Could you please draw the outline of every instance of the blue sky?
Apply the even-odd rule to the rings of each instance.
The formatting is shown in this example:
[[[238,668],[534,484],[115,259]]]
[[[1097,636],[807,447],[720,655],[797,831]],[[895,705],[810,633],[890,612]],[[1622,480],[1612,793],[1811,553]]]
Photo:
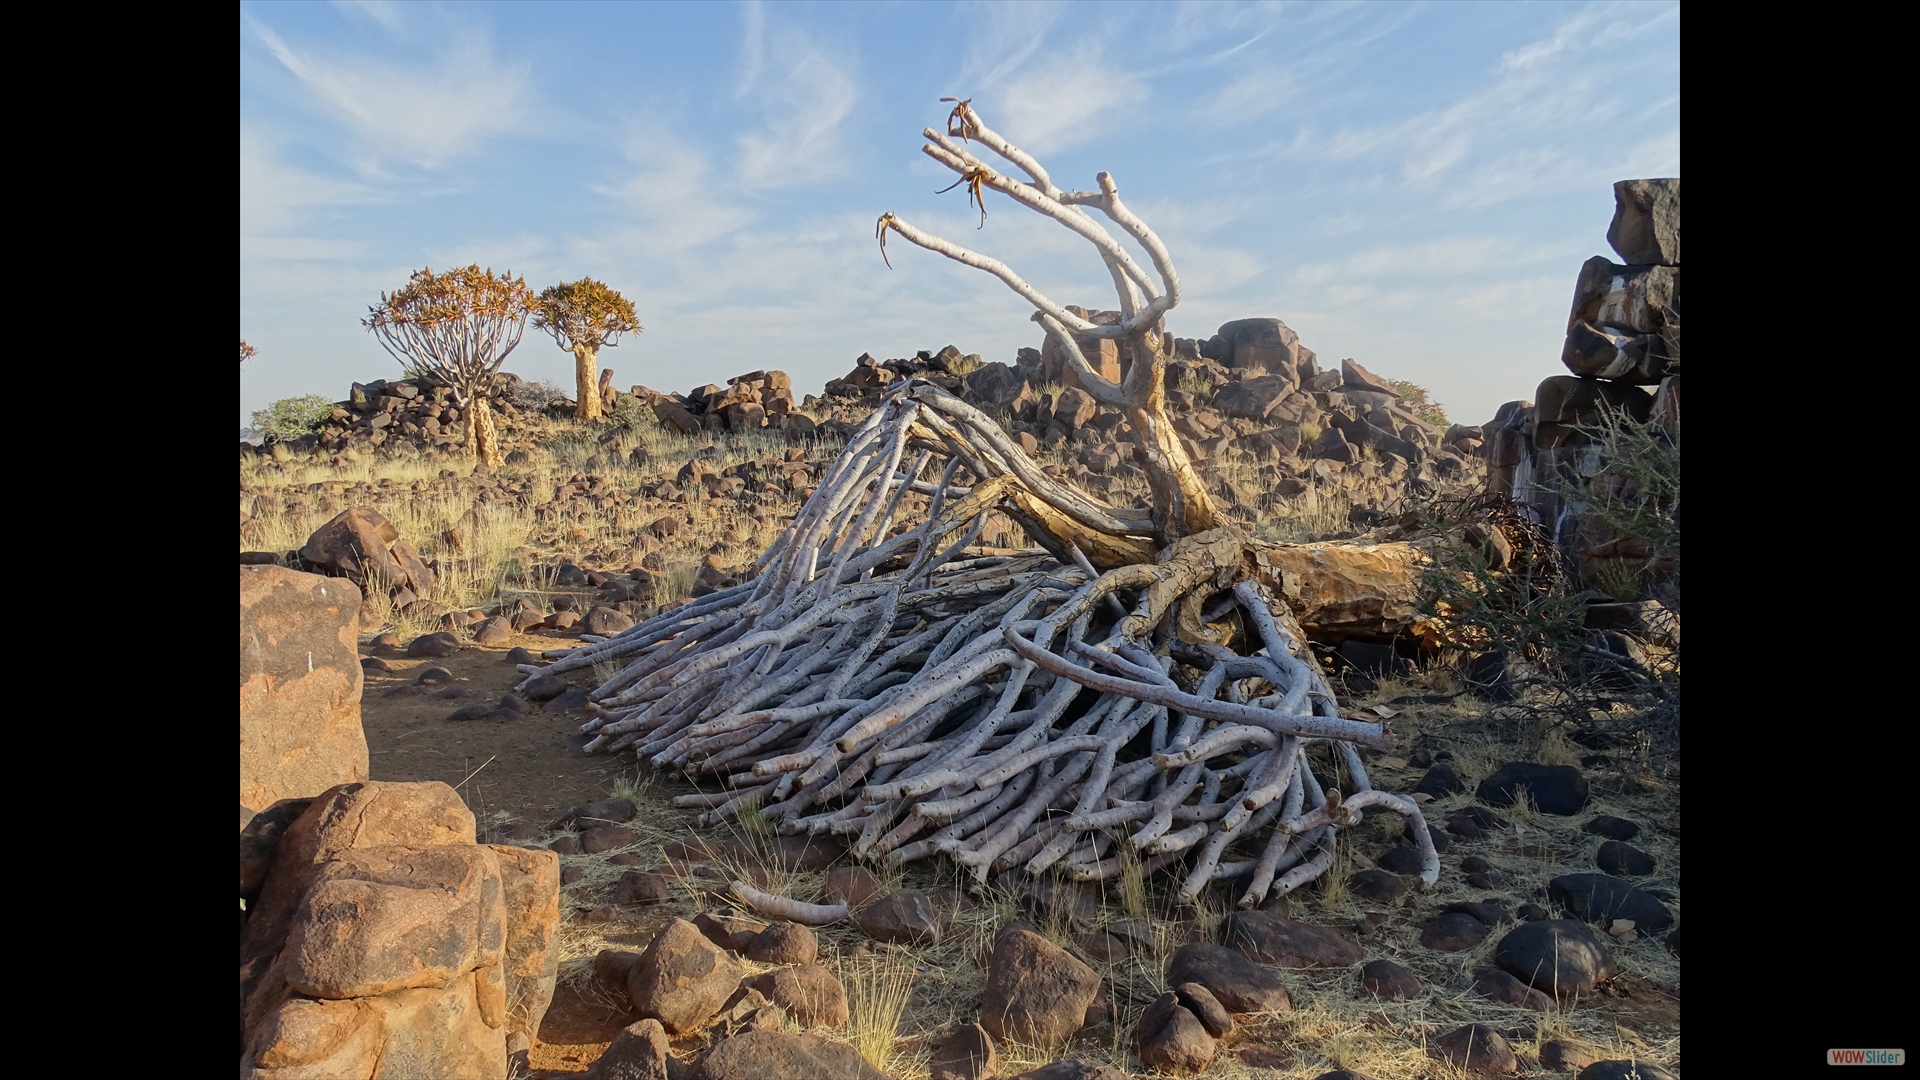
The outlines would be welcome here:
[[[478,262],[542,285],[593,275],[632,298],[646,331],[601,354],[619,384],[683,390],[759,367],[788,370],[799,391],[815,392],[864,351],[885,358],[949,345],[1005,362],[1041,337],[1025,303],[992,278],[895,239],[883,265],[872,230],[884,210],[1007,262],[1058,302],[1114,308],[1112,286],[1094,251],[1062,228],[990,192],[984,230],[947,172],[919,153],[921,128],[943,124],[942,96],[971,97],[983,121],[1038,157],[1062,187],[1090,189],[1102,169],[1169,246],[1185,291],[1167,323],[1176,336],[1204,338],[1233,317],[1279,316],[1326,361],[1350,356],[1381,374],[1425,384],[1456,420],[1476,424],[1555,373],[1576,271],[1605,245],[1615,179],[1679,175],[1679,13],[1677,3],[1197,4],[1121,3],[241,4],[240,333],[260,350],[241,370],[241,413],[305,392],[341,399],[350,381],[398,374],[397,366],[358,323],[369,305],[417,268]],[[571,387],[570,356],[531,328],[506,368]]]

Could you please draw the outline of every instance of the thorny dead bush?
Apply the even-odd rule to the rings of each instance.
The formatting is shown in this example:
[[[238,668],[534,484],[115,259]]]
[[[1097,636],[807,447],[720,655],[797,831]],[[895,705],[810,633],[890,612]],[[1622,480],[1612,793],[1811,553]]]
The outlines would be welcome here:
[[[1678,636],[1658,646],[1591,631],[1585,625],[1588,601],[1606,598],[1580,584],[1545,529],[1504,495],[1488,494],[1464,499],[1430,500],[1409,511],[1413,520],[1440,537],[1429,550],[1434,560],[1423,575],[1421,613],[1413,632],[1442,660],[1473,669],[1482,682],[1502,681],[1504,702],[1493,715],[1512,721],[1523,744],[1540,745],[1564,737],[1591,748],[1631,748],[1645,767],[1669,764],[1678,754],[1680,683]],[[1512,550],[1508,565],[1497,573],[1490,557],[1489,533],[1497,530]]]

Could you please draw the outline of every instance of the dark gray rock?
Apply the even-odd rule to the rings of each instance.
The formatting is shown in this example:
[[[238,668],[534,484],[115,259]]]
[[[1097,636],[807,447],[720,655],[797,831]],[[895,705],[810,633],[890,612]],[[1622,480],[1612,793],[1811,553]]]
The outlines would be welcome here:
[[[1477,792],[1478,798],[1492,806],[1512,806],[1517,800],[1519,790],[1525,789],[1539,812],[1561,816],[1571,816],[1583,810],[1589,795],[1589,784],[1574,766],[1550,766],[1514,761],[1505,765],[1481,782]]]
[[[1494,961],[1498,966],[1534,988],[1557,997],[1590,994],[1595,986],[1613,979],[1616,968],[1609,949],[1590,928],[1573,920],[1556,919],[1523,923],[1503,937],[1495,948]]]
[[[1616,919],[1631,919],[1640,933],[1651,933],[1671,927],[1675,921],[1670,910],[1657,899],[1629,883],[1604,873],[1583,873],[1556,877],[1548,885],[1551,900],[1578,918],[1602,926],[1608,926]]]
[[[1605,872],[1618,876],[1642,876],[1652,873],[1655,868],[1655,861],[1651,855],[1635,847],[1617,840],[1606,840],[1596,853],[1595,865]]]

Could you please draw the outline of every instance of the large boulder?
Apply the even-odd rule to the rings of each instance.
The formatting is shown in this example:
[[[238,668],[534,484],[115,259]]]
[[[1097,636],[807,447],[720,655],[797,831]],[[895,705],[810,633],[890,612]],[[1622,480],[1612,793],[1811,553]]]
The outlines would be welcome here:
[[[270,868],[244,925],[241,944],[242,1075],[258,1080],[348,1076],[395,1078],[429,1076],[505,1078],[509,1039],[530,1039],[544,1015],[557,965],[558,865],[552,853],[476,845],[473,817],[448,785],[432,782],[342,784],[315,797],[274,844]]]
[[[669,1080],[667,1060],[672,1053],[669,1038],[659,1021],[647,1017],[623,1029],[587,1071],[585,1080]]]
[[[1098,975],[1077,958],[1040,935],[1027,930],[1011,929],[1001,934],[994,947],[988,967],[986,994],[979,1023],[995,1038],[1051,1048],[1062,1046],[1079,1030],[1101,987]]]
[[[560,949],[558,937],[561,916],[559,904],[560,857],[552,851],[506,845],[490,846],[500,866],[506,919],[505,970],[508,1032],[533,1038],[550,1005],[556,985]]]
[[[400,537],[399,532],[384,516],[369,508],[355,507],[341,512],[312,533],[299,553],[305,562],[333,576],[348,578],[365,593],[392,591],[397,600],[401,589],[410,589],[410,598],[430,596],[434,581],[432,573],[414,549]]]
[[[1259,421],[1267,419],[1281,403],[1292,395],[1298,383],[1287,374],[1270,374],[1229,384],[1217,390],[1212,402],[1215,409],[1229,416]]]
[[[1314,353],[1301,345],[1295,332],[1278,318],[1250,318],[1231,321],[1222,325],[1213,341],[1208,342],[1202,353],[1232,368],[1260,368],[1272,373],[1293,375],[1295,379],[1314,373],[1300,371],[1304,359],[1306,368],[1313,366]]]
[[[357,627],[362,594],[349,582],[269,565],[240,567],[240,804],[258,812],[283,799],[313,797],[336,785],[364,780],[368,777],[369,755],[360,715],[363,675],[357,651]]]
[[[683,1034],[697,1029],[720,1010],[739,983],[745,969],[731,953],[708,939],[692,923],[676,918],[654,938],[628,976],[628,995],[640,1016],[658,1019],[670,1034]]]
[[[1008,406],[1018,398],[1026,385],[1026,381],[1017,370],[1001,362],[989,362],[964,377],[964,384],[968,398],[977,403],[993,408]]]
[[[1676,178],[1625,180],[1615,183],[1616,212],[1607,232],[1608,242],[1625,262],[1679,266],[1680,262],[1680,179]]]

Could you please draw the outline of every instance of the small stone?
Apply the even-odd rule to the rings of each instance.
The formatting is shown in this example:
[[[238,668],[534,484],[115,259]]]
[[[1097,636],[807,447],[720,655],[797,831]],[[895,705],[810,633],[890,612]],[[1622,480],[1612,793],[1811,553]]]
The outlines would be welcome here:
[[[627,870],[616,883],[611,896],[612,902],[619,905],[654,903],[669,900],[673,896],[667,879],[656,873],[637,870]]]
[[[1455,912],[1440,915],[1424,927],[1420,936],[1421,944],[1427,948],[1442,952],[1460,952],[1476,946],[1487,937],[1489,930],[1486,924],[1468,914]]]
[[[1581,1070],[1575,1080],[1679,1080],[1678,1075],[1670,1070],[1656,1063],[1642,1060],[1617,1059],[1594,1062]]]
[[[1415,793],[1425,793],[1437,799],[1446,797],[1464,790],[1464,784],[1453,768],[1445,764],[1434,764],[1425,774],[1414,789]]]
[[[596,924],[616,921],[618,917],[618,908],[610,903],[596,906],[586,911],[582,921],[589,924]]]
[[[494,707],[487,704],[482,703],[465,706],[454,711],[445,717],[446,721],[463,722],[478,720],[487,717]]]
[[[1361,969],[1361,980],[1363,988],[1375,997],[1386,1000],[1407,1000],[1418,996],[1424,987],[1422,981],[1407,968],[1390,959],[1382,958],[1367,962]]]
[[[472,635],[474,643],[480,645],[494,645],[503,643],[511,639],[513,633],[510,619],[494,617],[483,620],[473,628]]]
[[[1509,1044],[1499,1033],[1486,1025],[1470,1024],[1449,1031],[1438,1040],[1437,1056],[1457,1068],[1481,1075],[1507,1075],[1518,1071],[1518,1061]]]
[[[748,941],[745,951],[746,958],[755,962],[773,964],[812,964],[818,955],[818,940],[812,929],[804,925],[788,921],[781,921],[770,925]]]
[[[1604,841],[1596,854],[1595,865],[1605,872],[1618,876],[1642,876],[1652,873],[1655,868],[1655,862],[1651,855],[1635,847],[1617,840]]]
[[[1549,894],[1554,902],[1577,917],[1597,925],[1610,925],[1615,918],[1630,918],[1641,932],[1655,932],[1674,925],[1674,919],[1670,911],[1658,900],[1631,884],[1606,874],[1584,873],[1555,877],[1549,884]]]
[[[1175,987],[1174,991],[1183,1006],[1197,1018],[1212,1036],[1219,1039],[1232,1031],[1234,1026],[1230,1013],[1207,988],[1197,983],[1187,982]]]
[[[1377,869],[1406,877],[1416,877],[1422,872],[1422,857],[1418,850],[1409,846],[1401,845],[1390,849],[1381,856],[1377,862]]]
[[[1194,1014],[1179,1003],[1178,995],[1170,991],[1163,994],[1145,1010],[1135,1028],[1135,1043],[1142,1061],[1156,1070],[1174,1073],[1198,1072],[1211,1063],[1218,1051],[1217,1043]]]
[[[1571,816],[1583,809],[1589,796],[1589,784],[1574,766],[1551,766],[1522,762],[1513,762],[1504,765],[1480,784],[1477,792],[1478,798],[1492,806],[1511,806],[1517,801],[1519,791],[1524,789],[1539,812],[1560,816]]]
[[[1495,949],[1494,963],[1534,988],[1557,997],[1588,994],[1598,985],[1613,979],[1616,969],[1610,950],[1587,926],[1573,920],[1556,919],[1523,923],[1503,937]]]
[[[1349,878],[1349,887],[1353,894],[1362,898],[1382,903],[1390,903],[1404,893],[1407,885],[1402,878],[1390,872],[1375,868],[1357,872]]]
[[[1533,903],[1525,903],[1515,910],[1515,916],[1522,920],[1532,922],[1550,918],[1551,914],[1545,908]]]
[[[545,706],[547,709],[559,711],[585,709],[590,701],[590,690],[574,687],[548,701]]]
[[[1493,868],[1490,862],[1484,857],[1477,855],[1469,855],[1461,861],[1461,868],[1464,873],[1491,873]]]
[[[621,826],[603,825],[589,828],[580,833],[580,845],[585,854],[598,854],[633,845],[639,841],[639,836],[634,830]]]
[[[909,889],[900,889],[872,903],[855,914],[855,920],[867,936],[877,941],[910,944],[926,944],[938,940],[940,929],[933,907],[925,894]]]
[[[882,886],[876,877],[865,867],[855,866],[836,866],[828,870],[825,882],[816,902],[823,904],[845,902],[853,909],[859,909],[882,894]]]
[[[778,969],[749,979],[746,984],[766,996],[768,1000],[779,1006],[803,1026],[819,1026],[836,1027],[847,1022],[850,1015],[848,1000],[844,986],[825,968],[812,964],[802,964]]]
[[[1258,910],[1232,912],[1224,923],[1224,943],[1254,960],[1287,968],[1311,968],[1344,967],[1360,962],[1364,955],[1359,946],[1331,929],[1276,918]]]
[[[585,868],[577,865],[570,865],[561,867],[560,880],[562,886],[572,885],[583,879],[585,875]]]
[[[540,657],[523,647],[515,647],[507,652],[504,659],[508,664],[518,665],[522,664],[537,665],[541,663]]]
[[[929,1080],[991,1080],[997,1073],[999,1062],[992,1038],[984,1028],[976,1024],[954,1025],[934,1040],[934,1053],[929,1064]]]
[[[1550,1039],[1541,1044],[1539,1050],[1539,1060],[1542,1068],[1558,1072],[1572,1072],[1582,1069],[1598,1060],[1596,1053],[1576,1043],[1565,1039]]]
[[[439,658],[451,656],[460,650],[460,641],[450,633],[437,632],[418,637],[406,647],[406,655],[410,658]]]
[[[454,682],[454,675],[444,667],[436,666],[427,666],[419,671],[414,680],[417,685],[438,685]]]
[[[695,916],[691,924],[712,942],[735,953],[743,953],[755,936],[767,928],[768,924],[744,917],[723,912],[703,912]]]
[[[1290,998],[1283,983],[1268,971],[1257,966],[1236,950],[1206,942],[1191,942],[1176,950],[1169,964],[1166,980],[1175,984],[1194,982],[1207,987],[1221,1003],[1233,1013],[1281,1012],[1291,1010]]]
[[[556,676],[548,674],[542,674],[534,677],[521,689],[521,693],[530,701],[543,703],[551,700],[566,692],[570,688],[563,680]]]
[[[361,658],[360,662],[363,672],[368,673],[391,674],[398,670],[384,659],[370,656]]]
[[[570,835],[563,835],[556,838],[548,844],[548,849],[563,855],[571,855],[580,854],[580,847],[577,837]]]
[[[1623,818],[1603,815],[1592,819],[1581,828],[1583,832],[1618,841],[1629,841],[1637,836],[1642,829],[1637,823]]]
[[[1543,1012],[1552,1011],[1554,1006],[1553,998],[1525,984],[1507,972],[1495,967],[1481,967],[1474,972],[1473,990],[1490,1000],[1517,1007]]]

